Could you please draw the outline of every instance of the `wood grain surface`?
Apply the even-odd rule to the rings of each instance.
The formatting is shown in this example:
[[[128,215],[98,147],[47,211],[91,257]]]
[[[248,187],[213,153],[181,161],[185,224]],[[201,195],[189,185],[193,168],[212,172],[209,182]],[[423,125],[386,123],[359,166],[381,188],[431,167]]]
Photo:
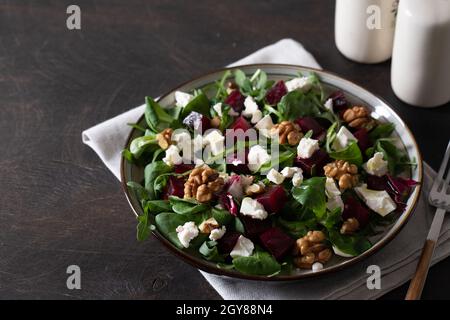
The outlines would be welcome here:
[[[281,38],[290,37],[302,42],[323,67],[354,81],[386,99],[404,119],[416,135],[425,159],[436,168],[449,137],[450,105],[429,110],[406,106],[395,97],[390,86],[390,62],[374,65],[360,65],[347,60],[335,49],[333,32],[334,0],[315,0],[251,1],[247,0],[143,1],[100,0],[94,1],[0,1],[0,298],[114,299],[220,299],[218,295],[195,269],[183,263],[166,250],[153,238],[142,244],[135,240],[135,221],[118,182],[90,149],[81,142],[81,131],[141,103],[145,95],[155,96],[186,80],[210,70],[221,67]],[[450,258],[431,269],[423,298],[450,298]],[[66,9],[69,4],[79,4],[82,12],[82,29],[70,31],[66,28]],[[72,264],[80,265],[82,272],[82,290],[66,289],[66,267]],[[406,290],[405,286],[388,294],[385,298],[403,298]]]

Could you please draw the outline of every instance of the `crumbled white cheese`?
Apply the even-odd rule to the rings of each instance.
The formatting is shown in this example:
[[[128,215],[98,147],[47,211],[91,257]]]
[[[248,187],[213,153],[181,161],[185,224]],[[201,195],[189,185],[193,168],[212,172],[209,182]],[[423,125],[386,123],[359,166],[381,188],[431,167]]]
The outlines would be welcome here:
[[[338,248],[336,246],[332,246],[332,248],[335,254],[342,257],[349,258],[354,256],[343,252]]]
[[[368,207],[382,216],[385,216],[396,209],[396,205],[394,201],[390,197],[388,193],[384,190],[380,191],[367,189],[367,185],[364,184],[354,189],[358,195],[362,198]]]
[[[326,193],[329,198],[331,198],[342,195],[336,184],[334,179],[329,177],[326,178],[325,187]]]
[[[261,133],[263,135],[267,137],[269,137],[271,128],[274,126],[272,119],[270,115],[267,115],[257,122],[255,126]]]
[[[312,272],[317,272],[323,269],[323,264],[319,262],[317,262],[313,264],[312,267]]]
[[[174,131],[175,132],[171,135],[171,139],[174,143],[175,142],[179,149],[182,149],[186,147],[186,145],[191,145],[191,141],[192,142],[190,133],[186,130],[182,129],[178,129]]]
[[[183,247],[188,248],[190,243],[194,238],[198,236],[199,232],[199,231],[194,222],[190,221],[185,223],[185,224],[181,226],[181,225],[176,228],[177,236],[180,242],[183,246]]]
[[[240,209],[240,213],[241,213],[246,216],[249,216],[254,219],[263,220],[267,218],[268,214],[263,205],[256,200],[249,197],[245,197],[242,201]]]
[[[319,150],[319,145],[318,140],[313,139],[309,138],[302,138],[299,143],[297,149],[297,153],[300,158],[305,159],[309,158],[313,155],[315,151]]]
[[[259,110],[259,108],[257,104],[251,96],[247,96],[244,101],[244,110],[242,111],[242,115],[246,117],[248,117],[252,116],[255,111]]]
[[[180,164],[183,162],[183,158],[180,155],[180,150],[177,146],[173,145],[170,145],[168,149],[165,152],[165,157],[161,160],[164,162],[168,165],[171,166]]]
[[[215,156],[222,153],[224,150],[224,142],[225,138],[221,133],[219,130],[212,130],[203,137],[203,141],[204,145],[209,145],[211,149],[211,153]]]
[[[368,160],[363,166],[367,173],[380,177],[384,175],[388,172],[388,161],[383,160],[383,153],[381,152],[376,152],[373,156],[373,157]]]
[[[209,239],[215,241],[221,239],[226,232],[226,227],[224,226],[220,227],[222,228],[217,228],[212,230],[209,236]]]
[[[281,172],[282,175],[286,178],[292,178],[295,173],[301,173],[304,171],[301,168],[297,167],[285,167]]]
[[[276,184],[282,184],[285,178],[282,174],[273,168],[271,168],[267,174],[267,176],[268,180]]]
[[[247,257],[252,255],[254,249],[254,245],[252,241],[249,239],[241,235],[238,239],[233,249],[230,253],[231,258],[240,257]]]
[[[324,104],[324,107],[328,110],[332,112],[333,112],[333,101],[330,97]]]
[[[357,140],[351,132],[344,126],[342,126],[338,132],[332,146],[337,151],[341,150],[345,148],[349,145],[351,141],[357,141]]]
[[[255,171],[259,170],[262,165],[267,162],[270,161],[271,157],[263,147],[259,145],[254,145],[249,149],[248,158],[248,167],[251,171],[255,172]]]
[[[179,107],[180,107],[184,108],[194,97],[193,95],[183,92],[180,91],[176,91],[175,94],[176,105]]]
[[[298,78],[293,78],[293,79],[286,82],[285,84],[288,91],[289,92],[296,90],[301,90],[299,91],[305,92],[309,91],[311,89],[312,85],[311,81],[309,77],[296,77]]]
[[[292,183],[294,187],[299,187],[303,181],[303,177],[302,172],[298,172],[294,174],[292,178]]]
[[[260,110],[256,110],[253,114],[251,119],[251,123],[254,124],[258,123],[262,118],[263,114]]]
[[[217,103],[212,107],[216,112],[219,117],[222,117],[223,116],[222,109],[222,103],[218,102],[220,103]]]

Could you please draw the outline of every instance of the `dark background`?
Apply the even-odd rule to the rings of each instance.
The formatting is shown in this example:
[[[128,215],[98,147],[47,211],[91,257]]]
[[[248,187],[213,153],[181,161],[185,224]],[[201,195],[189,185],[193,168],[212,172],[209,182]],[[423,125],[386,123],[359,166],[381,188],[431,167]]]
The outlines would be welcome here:
[[[145,95],[156,96],[183,82],[212,69],[221,67],[281,38],[290,37],[303,43],[323,67],[357,83],[386,99],[403,118],[415,134],[426,161],[437,169],[449,137],[450,105],[430,110],[411,107],[399,102],[390,88],[390,62],[374,65],[360,65],[347,60],[335,49],[333,32],[334,0],[253,1],[245,0],[209,1],[204,0],[178,1],[121,1],[117,0],[79,1],[10,1],[0,0],[0,299],[47,298],[216,299],[220,298],[196,270],[180,261],[154,239],[139,244],[135,239],[135,221],[117,180],[106,168],[92,150],[81,143],[81,131],[142,103]],[[450,298],[450,258],[431,269],[423,298]],[[82,12],[82,30],[69,31],[66,27],[66,9],[69,4],[79,4]],[[72,264],[80,265],[82,272],[82,290],[67,290],[66,285],[66,267]],[[404,286],[384,296],[390,299],[403,297],[406,291]]]

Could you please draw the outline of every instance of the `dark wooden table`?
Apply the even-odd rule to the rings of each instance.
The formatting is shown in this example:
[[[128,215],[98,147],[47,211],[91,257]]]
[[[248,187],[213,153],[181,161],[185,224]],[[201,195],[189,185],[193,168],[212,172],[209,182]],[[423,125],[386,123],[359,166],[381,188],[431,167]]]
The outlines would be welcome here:
[[[334,1],[299,0],[281,1],[205,1],[125,1],[115,0],[79,1],[12,1],[0,0],[0,11],[0,299],[90,298],[161,299],[216,299],[220,298],[196,270],[177,259],[153,239],[141,244],[135,240],[135,222],[118,182],[93,152],[81,142],[81,131],[141,103],[145,95],[157,95],[180,83],[209,70],[221,67],[281,38],[290,37],[302,42],[324,67],[360,84],[386,99],[404,119],[416,135],[426,161],[437,168],[450,134],[450,105],[429,110],[406,106],[395,97],[389,84],[390,63],[363,65],[350,62],[340,55],[334,45],[333,26]],[[431,269],[423,298],[450,298],[450,258]],[[74,2],[81,7],[82,30],[69,31],[66,27],[66,7]],[[82,272],[82,290],[66,289],[66,267],[73,264],[80,265]],[[389,299],[401,299],[407,290],[404,286],[384,296]]]

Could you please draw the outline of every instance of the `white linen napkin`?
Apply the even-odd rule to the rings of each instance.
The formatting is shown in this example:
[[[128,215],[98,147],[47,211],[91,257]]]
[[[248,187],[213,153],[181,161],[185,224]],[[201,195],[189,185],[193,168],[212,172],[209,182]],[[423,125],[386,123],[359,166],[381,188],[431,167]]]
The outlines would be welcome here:
[[[330,275],[294,282],[262,282],[231,279],[201,272],[206,279],[224,299],[374,299],[408,281],[413,275],[419,255],[433,217],[433,209],[426,202],[426,196],[431,187],[431,183],[436,173],[425,163],[423,194],[415,211],[410,220],[396,238],[380,251],[367,259],[355,265]],[[91,147],[114,175],[120,180],[120,153],[126,142],[130,128],[127,124],[136,122],[144,111],[144,104],[86,130],[82,134],[82,141]],[[283,39],[252,54],[230,65],[234,66],[255,63],[285,63],[320,68],[313,56],[304,49],[302,45],[291,39]],[[432,263],[434,264],[450,255],[450,222],[445,220]],[[378,265],[381,270],[381,289],[369,290],[366,285],[368,276],[366,270],[369,265]]]

